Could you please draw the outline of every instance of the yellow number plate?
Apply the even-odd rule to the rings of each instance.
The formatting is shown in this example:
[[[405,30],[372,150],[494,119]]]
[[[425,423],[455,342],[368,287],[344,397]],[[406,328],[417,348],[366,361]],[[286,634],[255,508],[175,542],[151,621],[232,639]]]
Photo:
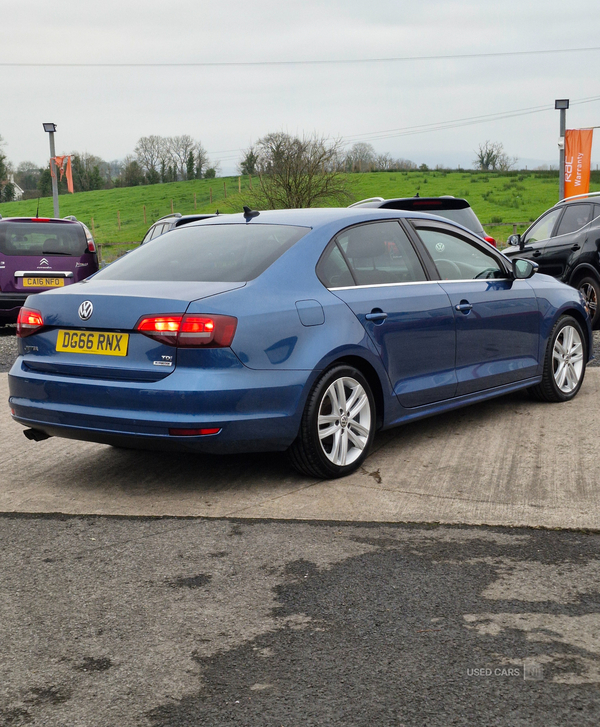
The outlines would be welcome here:
[[[127,356],[129,334],[106,332],[94,332],[59,330],[56,347],[56,351],[86,354],[95,354],[115,356]]]
[[[64,278],[40,277],[23,277],[23,287],[64,287]]]

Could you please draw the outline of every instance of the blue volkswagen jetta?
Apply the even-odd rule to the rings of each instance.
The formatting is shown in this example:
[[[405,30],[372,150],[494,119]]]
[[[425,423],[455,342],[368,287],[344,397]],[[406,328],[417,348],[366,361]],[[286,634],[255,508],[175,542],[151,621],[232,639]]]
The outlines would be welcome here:
[[[348,474],[363,462],[377,430],[524,388],[546,401],[568,401],[578,393],[592,349],[588,314],[579,291],[535,272],[535,264],[524,259],[511,261],[464,228],[431,215],[383,209],[313,209],[258,212],[245,208],[245,213],[193,223],[147,243],[80,284],[30,296],[18,319],[19,355],[9,375],[11,413],[31,440],[58,436],[128,447],[217,453],[288,450],[292,464],[303,473],[327,479]]]

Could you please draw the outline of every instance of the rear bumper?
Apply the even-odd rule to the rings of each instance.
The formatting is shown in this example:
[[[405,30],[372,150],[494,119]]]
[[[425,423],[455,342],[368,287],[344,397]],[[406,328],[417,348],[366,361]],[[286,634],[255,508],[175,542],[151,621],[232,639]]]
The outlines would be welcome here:
[[[9,375],[9,402],[15,421],[50,435],[127,447],[217,453],[284,450],[293,442],[298,432],[307,386],[311,381],[311,371],[258,371],[245,368],[230,370],[177,371],[160,381],[152,383],[97,380],[34,373],[23,369],[19,356]],[[169,429],[218,428],[219,434],[204,436],[170,436]]]

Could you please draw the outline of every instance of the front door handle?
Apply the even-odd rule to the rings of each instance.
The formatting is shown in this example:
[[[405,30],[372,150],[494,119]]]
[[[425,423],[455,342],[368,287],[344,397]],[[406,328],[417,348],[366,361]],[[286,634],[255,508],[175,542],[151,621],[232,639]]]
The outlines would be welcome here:
[[[455,306],[455,310],[456,310],[465,314],[469,313],[473,307],[473,305],[468,302],[469,301],[464,300]]]
[[[533,252],[533,257],[538,257],[542,254],[541,251],[537,250],[538,251]]]
[[[576,243],[572,245],[571,248],[572,251],[576,251],[580,249],[580,245]]]
[[[382,322],[388,317],[388,314],[380,310],[378,311],[374,311],[366,315],[365,317],[367,321]]]

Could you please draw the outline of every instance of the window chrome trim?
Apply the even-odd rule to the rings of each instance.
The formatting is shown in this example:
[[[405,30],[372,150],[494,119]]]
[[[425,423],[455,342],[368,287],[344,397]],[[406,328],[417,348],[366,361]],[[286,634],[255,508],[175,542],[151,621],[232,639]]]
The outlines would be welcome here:
[[[513,278],[476,278],[453,280],[443,280],[445,279],[420,281],[362,285],[346,286],[331,288],[326,288],[331,291],[350,290],[370,288],[395,287],[413,285],[459,283],[487,283],[491,281],[498,282],[513,282]]]

